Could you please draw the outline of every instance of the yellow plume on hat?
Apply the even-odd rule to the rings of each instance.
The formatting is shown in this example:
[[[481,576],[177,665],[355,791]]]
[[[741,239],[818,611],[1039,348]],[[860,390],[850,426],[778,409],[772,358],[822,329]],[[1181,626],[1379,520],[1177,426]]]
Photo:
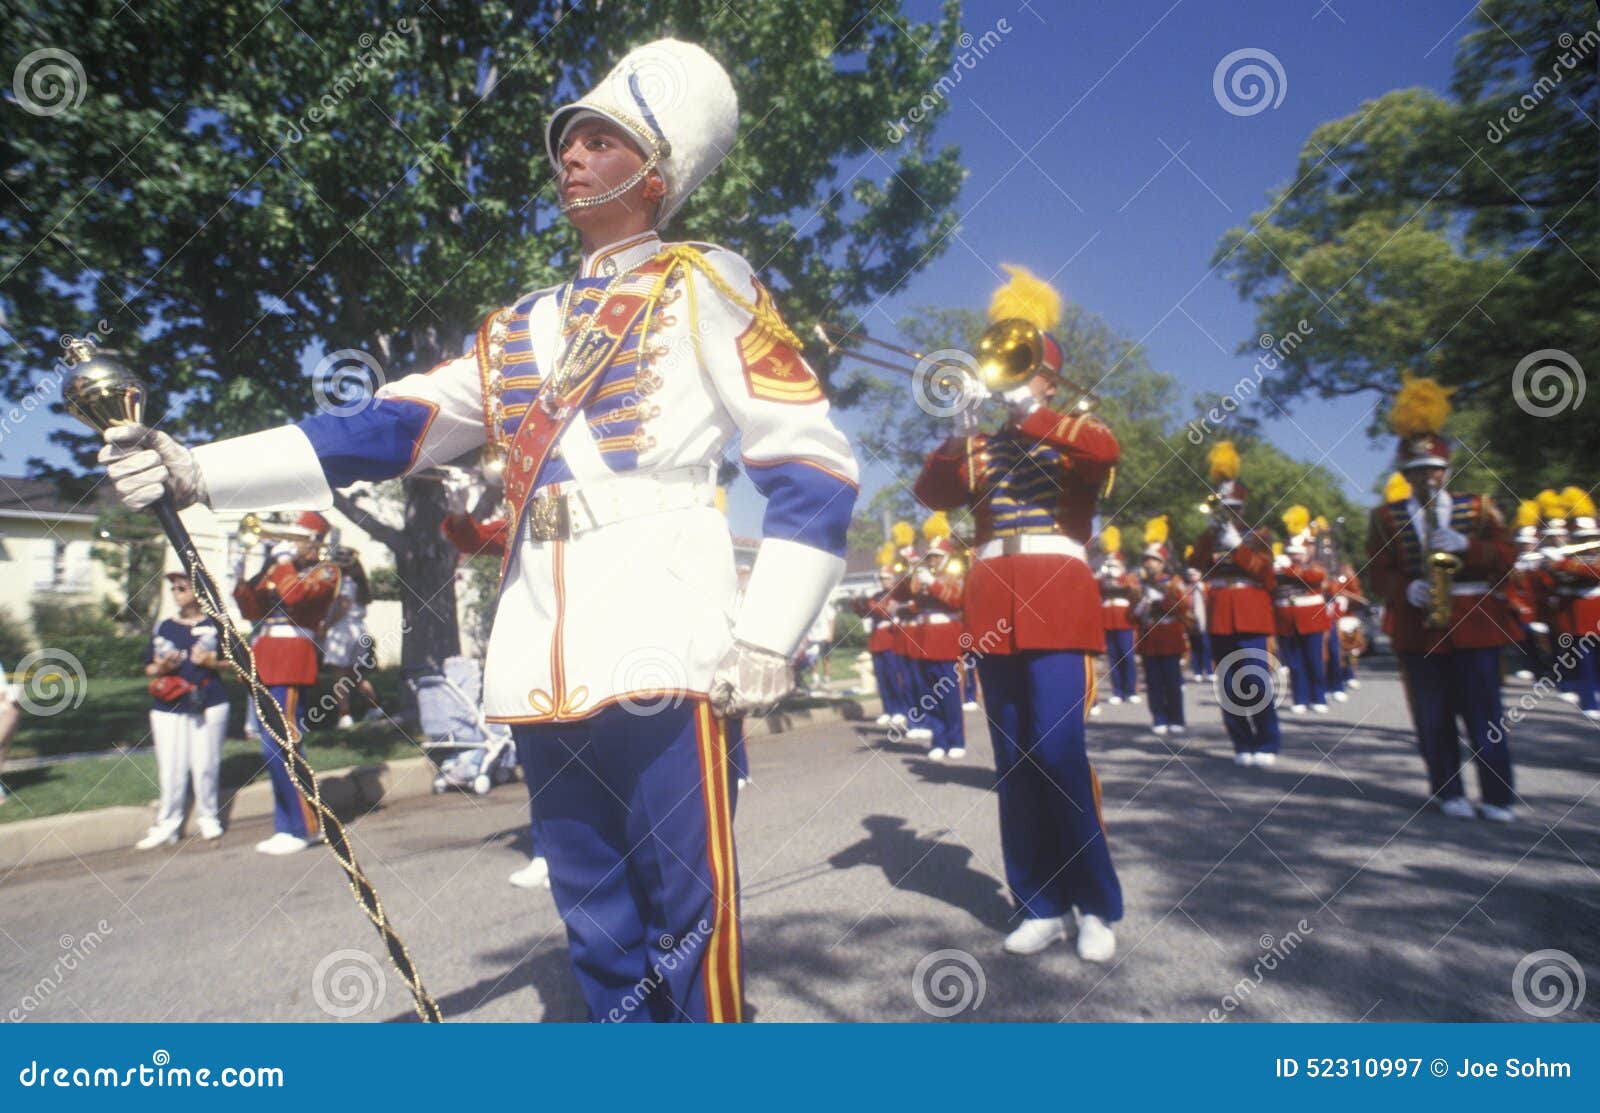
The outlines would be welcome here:
[[[1144,528],[1143,540],[1146,545],[1156,545],[1165,544],[1169,537],[1169,524],[1167,515],[1162,515],[1148,521]]]
[[[1233,442],[1229,440],[1220,442],[1213,447],[1208,456],[1209,480],[1214,483],[1238,478],[1241,463],[1239,454]]]
[[[1281,517],[1287,530],[1291,537],[1300,535],[1306,530],[1310,523],[1310,512],[1305,506],[1299,504],[1290,507]]]
[[[1440,433],[1452,410],[1449,399],[1454,390],[1445,388],[1433,378],[1414,378],[1406,376],[1389,412],[1389,423],[1394,432],[1403,438]]]
[[[1541,515],[1547,519],[1560,519],[1566,516],[1566,505],[1561,496],[1551,489],[1546,489],[1539,492],[1536,499]]]
[[[1115,554],[1121,551],[1122,541],[1120,529],[1113,525],[1105,525],[1101,532],[1101,547],[1107,555]]]
[[[890,568],[896,561],[896,548],[892,542],[885,542],[879,549],[876,555],[879,568]]]
[[[1274,541],[1272,546],[1274,555],[1277,556],[1282,556],[1284,552],[1284,544],[1280,541]]]
[[[930,542],[950,537],[952,530],[947,517],[944,511],[936,511],[925,520],[922,525],[923,538]]]
[[[1520,500],[1513,524],[1518,528],[1538,527],[1540,519],[1540,510],[1538,501],[1533,499]]]
[[[1193,543],[1185,545],[1184,555],[1185,561],[1192,557],[1194,549]]]
[[[1594,502],[1586,492],[1580,488],[1572,486],[1563,489],[1560,496],[1567,509],[1566,517],[1570,518],[1585,517],[1592,518],[1596,517]]]
[[[1410,484],[1401,473],[1397,471],[1391,474],[1384,487],[1383,496],[1386,503],[1392,503],[1406,500],[1411,497],[1412,489]]]
[[[1331,527],[1329,520],[1324,515],[1319,515],[1313,520],[1313,524],[1319,532],[1327,532]]]
[[[996,290],[991,299],[988,312],[989,323],[1011,318],[1021,318],[1043,331],[1050,331],[1060,322],[1062,302],[1060,293],[1025,267],[1011,264],[1001,264],[1002,269],[1011,277],[1008,282]]]
[[[909,521],[899,520],[892,525],[891,535],[894,545],[899,549],[913,544],[916,534],[915,529]]]

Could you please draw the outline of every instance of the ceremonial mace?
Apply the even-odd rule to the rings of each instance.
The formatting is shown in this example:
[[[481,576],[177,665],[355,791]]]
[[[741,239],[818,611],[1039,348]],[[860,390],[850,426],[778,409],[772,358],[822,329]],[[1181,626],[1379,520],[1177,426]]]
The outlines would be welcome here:
[[[220,625],[222,654],[248,689],[260,725],[278,751],[294,785],[320,815],[327,845],[344,871],[354,897],[382,939],[392,964],[410,989],[416,1014],[425,1022],[441,1022],[440,1008],[425,988],[405,946],[389,922],[376,891],[356,860],[343,824],[322,799],[316,774],[293,741],[296,733],[283,708],[260,679],[252,650],[229,617],[223,599],[169,497],[166,492],[150,507],[181,560],[203,611]],[[96,351],[87,342],[71,340],[66,359],[76,370],[63,386],[63,397],[68,412],[99,433],[116,426],[144,424],[145,385],[122,363]]]

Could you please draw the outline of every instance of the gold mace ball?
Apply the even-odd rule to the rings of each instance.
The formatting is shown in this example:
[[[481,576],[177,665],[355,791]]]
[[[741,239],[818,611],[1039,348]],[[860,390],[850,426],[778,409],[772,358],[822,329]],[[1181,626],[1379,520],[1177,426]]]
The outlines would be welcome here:
[[[83,341],[74,341],[69,345],[67,359],[75,368],[63,387],[63,400],[69,413],[101,434],[111,427],[144,423],[145,385],[132,371],[108,353],[95,351]]]

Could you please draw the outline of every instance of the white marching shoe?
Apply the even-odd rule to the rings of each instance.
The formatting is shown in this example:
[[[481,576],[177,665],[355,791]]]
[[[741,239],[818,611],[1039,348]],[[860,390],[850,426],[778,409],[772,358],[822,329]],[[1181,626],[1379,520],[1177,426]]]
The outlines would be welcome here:
[[[1089,713],[1091,717],[1099,717],[1102,713],[1102,707],[1098,703],[1090,707]]]
[[[255,845],[256,851],[267,855],[280,856],[297,853],[306,849],[315,841],[320,841],[320,835],[313,840],[300,838],[287,832],[279,832]]]
[[[1110,926],[1099,917],[1091,914],[1077,914],[1078,928],[1076,946],[1078,956],[1086,962],[1101,963],[1109,962],[1114,956],[1116,947],[1115,936]]]
[[[1254,752],[1244,751],[1234,753],[1233,758],[1233,763],[1237,766],[1245,767],[1255,765],[1257,756]]]
[[[953,761],[964,759],[966,755],[966,751],[964,747],[951,747],[947,752],[948,758]]]
[[[886,712],[879,715],[874,721],[874,725],[882,727],[891,725],[893,716]]]
[[[1533,680],[1534,676],[1533,672],[1528,669],[1519,669],[1514,674],[1517,679],[1527,681]]]
[[[1346,691],[1341,691],[1332,692],[1332,697],[1335,701],[1343,703],[1348,701],[1349,697]]]
[[[1154,724],[1151,729],[1157,736],[1164,736],[1168,734],[1169,728],[1166,724]]]
[[[968,711],[976,711],[980,709],[976,700],[968,700],[963,703],[963,710]]]
[[[1600,721],[1600,709],[1588,709],[1583,711],[1583,715],[1593,721]]]
[[[1119,705],[1124,702],[1123,697],[1114,695],[1110,697],[1108,702],[1113,705]]]
[[[907,718],[902,714],[895,714],[891,716],[891,725],[904,729],[907,724]]]
[[[1501,823],[1510,823],[1514,821],[1515,815],[1513,808],[1487,804],[1479,805],[1479,812],[1484,819]]]
[[[133,845],[135,850],[149,850],[160,846],[176,844],[179,840],[178,830],[156,827],[151,827],[141,839]]]
[[[1292,713],[1302,715],[1308,712],[1307,705],[1301,704],[1293,704],[1291,708]]]
[[[1565,701],[1573,704],[1577,704],[1580,698],[1578,694],[1574,692],[1561,692],[1559,698]]]
[[[906,731],[905,736],[907,740],[916,741],[927,741],[932,739],[933,733],[931,729],[923,727],[918,727]]]
[[[1316,713],[1325,714],[1329,713],[1329,706],[1325,703],[1316,703],[1311,706],[1312,711]]]
[[[507,880],[514,886],[524,889],[550,888],[549,869],[547,861],[544,857],[536,856],[525,866],[512,873]]]
[[[1066,936],[1064,921],[1059,917],[1026,919],[1020,926],[1006,937],[1003,944],[1004,950],[1008,953],[1019,955],[1031,955],[1039,953]]]
[[[932,761],[941,762],[945,760],[947,751],[942,748],[931,748],[928,752],[928,758]]]
[[[1278,756],[1275,752],[1263,752],[1259,751],[1254,754],[1254,760],[1253,764],[1259,767],[1270,767],[1275,766]]]
[[[1138,694],[1133,694],[1127,697],[1127,699],[1130,704],[1139,704],[1143,702],[1143,697]]]
[[[1186,733],[1186,725],[1179,723],[1169,724],[1168,730],[1173,735],[1180,735]]]
[[[1347,687],[1352,690],[1359,690],[1361,686],[1361,682],[1356,679],[1351,679],[1346,682]]]
[[[1463,796],[1456,796],[1439,801],[1439,810],[1445,815],[1453,818],[1468,819],[1476,818],[1476,813],[1471,803]]]

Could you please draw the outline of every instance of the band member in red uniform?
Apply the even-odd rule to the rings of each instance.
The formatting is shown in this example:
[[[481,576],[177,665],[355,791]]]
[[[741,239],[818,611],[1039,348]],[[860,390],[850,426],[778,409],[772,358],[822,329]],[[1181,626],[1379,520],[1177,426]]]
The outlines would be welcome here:
[[[1600,632],[1600,547],[1600,530],[1593,501],[1582,489],[1568,488],[1561,493],[1566,503],[1570,543],[1566,549],[1578,551],[1551,550],[1544,570],[1553,601],[1552,633],[1558,662],[1565,666],[1562,670],[1570,679],[1570,690],[1578,696],[1578,705],[1590,720],[1600,720],[1600,661],[1594,643]]]
[[[1139,595],[1132,608],[1132,616],[1138,624],[1137,651],[1143,663],[1154,734],[1183,734],[1186,728],[1183,694],[1182,656],[1185,650],[1185,607],[1187,595],[1182,581],[1169,572],[1169,557],[1166,546],[1169,528],[1166,515],[1149,521],[1145,527]]]
[[[1440,434],[1450,409],[1447,392],[1431,379],[1414,379],[1403,385],[1390,414],[1390,425],[1400,437],[1397,464],[1414,490],[1408,500],[1379,506],[1372,512],[1367,543],[1371,583],[1388,602],[1387,623],[1399,663],[1433,798],[1446,815],[1473,819],[1475,812],[1461,785],[1458,722],[1464,724],[1478,766],[1483,818],[1509,823],[1513,818],[1513,771],[1501,706],[1499,656],[1516,626],[1508,605],[1493,592],[1511,572],[1515,550],[1502,520],[1489,498],[1450,493],[1446,486],[1451,447]],[[1448,575],[1435,573],[1436,555],[1455,558]]]
[[[1205,586],[1199,569],[1186,566],[1183,570],[1185,593],[1185,618],[1189,647],[1189,664],[1193,682],[1199,683],[1213,679],[1213,660],[1210,644]],[[1192,545],[1185,551],[1185,566],[1192,552]]]
[[[1097,572],[1101,598],[1101,615],[1106,644],[1107,668],[1111,689],[1110,704],[1138,703],[1134,626],[1130,610],[1139,593],[1139,578],[1127,570],[1121,549],[1122,537],[1117,526],[1105,525],[1099,535],[1103,558]]]
[[[1296,505],[1282,516],[1289,533],[1283,562],[1277,565],[1274,597],[1280,654],[1289,668],[1292,693],[1292,712],[1303,715],[1309,709],[1327,714],[1323,661],[1326,650],[1326,636],[1330,626],[1323,590],[1327,580],[1326,570],[1310,559],[1309,542],[1310,514],[1305,507]]]
[[[1093,700],[1094,655],[1104,651],[1096,583],[1086,549],[1098,501],[1119,457],[1118,443],[1106,425],[1077,406],[1065,414],[1044,404],[1063,389],[1061,348],[1048,332],[1060,318],[1060,296],[1023,268],[1008,267],[1012,280],[997,292],[989,308],[991,340],[1026,337],[1028,350],[1041,353],[1026,381],[998,388],[1009,417],[994,433],[977,434],[976,404],[961,408],[958,433],[929,455],[914,489],[919,501],[937,511],[971,506],[975,520],[974,562],[967,576],[964,613],[967,634],[981,654],[978,667],[996,760],[1001,832],[1007,882],[1023,922],[1004,941],[1011,953],[1034,954],[1066,936],[1066,917],[1077,914],[1077,953],[1087,961],[1109,962],[1116,948],[1111,925],[1122,915],[1122,894],[1101,819],[1099,785],[1086,751],[1086,713]],[[988,396],[989,388],[974,379],[969,382],[973,402]]]
[[[965,757],[964,717],[957,663],[963,654],[962,591],[964,572],[961,563],[955,559],[947,517],[941,512],[931,515],[922,528],[929,550],[902,583],[907,607],[914,616],[906,626],[908,667],[916,678],[917,698],[908,712],[908,720],[919,732],[907,731],[907,736],[928,739],[930,760],[959,760]]]
[[[1345,562],[1325,591],[1330,627],[1328,638],[1327,663],[1330,679],[1328,685],[1331,697],[1340,702],[1348,702],[1347,690],[1359,689],[1360,683],[1355,674],[1355,661],[1366,648],[1360,613],[1368,606],[1355,570],[1349,562]]]
[[[895,726],[897,714],[902,725],[905,720],[901,701],[900,682],[893,659],[894,627],[892,616],[895,553],[892,543],[886,543],[878,553],[879,589],[870,595],[858,596],[852,602],[853,611],[861,617],[868,636],[867,648],[871,658],[876,686],[882,705],[882,710],[876,721],[877,726]]]
[[[1518,620],[1518,646],[1522,659],[1515,673],[1518,679],[1529,681],[1549,673],[1539,640],[1549,629],[1540,618],[1539,603],[1543,572],[1546,562],[1539,550],[1541,513],[1538,501],[1533,499],[1520,500],[1514,523],[1515,528],[1514,539],[1517,555],[1512,575],[1505,588],[1505,595]]]
[[[1271,538],[1264,530],[1250,526],[1243,515],[1248,492],[1239,480],[1240,458],[1231,440],[1215,445],[1208,459],[1211,482],[1217,486],[1209,500],[1213,521],[1195,542],[1189,565],[1200,570],[1206,582],[1210,637],[1216,664],[1216,683],[1223,719],[1233,744],[1236,765],[1267,766],[1275,765],[1281,741],[1276,706],[1275,666],[1267,650],[1267,638],[1276,630],[1271,593],[1276,584]]]
[[[321,559],[322,542],[330,527],[325,518],[316,512],[305,512],[298,517],[294,527],[305,535],[273,552],[257,575],[237,581],[233,595],[243,617],[255,623],[251,645],[261,680],[283,708],[296,746],[302,745],[305,690],[316,684],[320,659],[317,637],[340,590],[341,572],[337,566]],[[273,789],[275,835],[255,845],[258,852],[273,855],[294,854],[321,839],[320,817],[294,786],[280,753],[257,724]],[[243,552],[239,553],[236,573],[242,574]]]

